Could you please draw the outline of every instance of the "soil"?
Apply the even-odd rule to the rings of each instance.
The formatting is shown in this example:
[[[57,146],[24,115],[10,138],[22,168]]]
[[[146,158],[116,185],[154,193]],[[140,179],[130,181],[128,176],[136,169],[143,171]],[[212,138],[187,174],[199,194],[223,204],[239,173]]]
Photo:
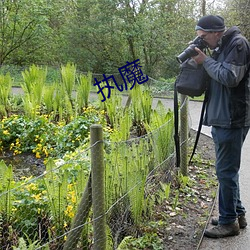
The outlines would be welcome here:
[[[20,179],[22,176],[29,177],[30,175],[37,176],[42,175],[45,170],[45,166],[43,162],[43,159],[40,159],[36,158],[34,154],[30,153],[24,153],[17,155],[13,156],[13,152],[8,152],[1,156],[0,155],[0,160],[4,160],[4,161],[6,165],[10,165],[13,167],[14,177],[16,181]]]
[[[216,179],[214,163],[215,162],[214,145],[212,139],[205,135],[201,134],[193,163],[189,165],[188,176],[193,181],[184,188],[182,188],[176,184],[177,191],[179,187],[179,200],[176,209],[173,209],[173,205],[170,201],[163,206],[157,208],[167,215],[167,227],[160,229],[159,235],[163,235],[164,250],[193,250],[198,249],[202,241],[204,231],[211,214],[214,207],[217,191],[218,184]],[[191,138],[195,138],[196,132],[191,131]],[[172,194],[172,199],[175,199],[176,194]],[[193,140],[191,140],[190,146],[193,147]]]

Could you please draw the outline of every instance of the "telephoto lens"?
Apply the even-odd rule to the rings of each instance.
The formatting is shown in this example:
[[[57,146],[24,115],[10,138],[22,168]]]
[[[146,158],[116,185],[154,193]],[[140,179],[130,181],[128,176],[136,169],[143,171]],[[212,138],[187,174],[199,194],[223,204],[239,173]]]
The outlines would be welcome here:
[[[181,63],[182,63],[188,59],[198,54],[195,50],[195,47],[200,48],[198,49],[202,50],[206,48],[207,48],[207,44],[201,37],[197,36],[183,52],[176,57],[178,62]]]

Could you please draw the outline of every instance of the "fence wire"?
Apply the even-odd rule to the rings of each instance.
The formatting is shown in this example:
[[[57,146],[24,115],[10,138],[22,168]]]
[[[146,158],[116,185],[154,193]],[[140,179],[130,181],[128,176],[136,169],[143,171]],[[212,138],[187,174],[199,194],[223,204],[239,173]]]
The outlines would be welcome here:
[[[74,154],[74,159],[69,156],[57,161],[50,159],[41,167],[42,175],[16,178],[14,169],[1,161],[0,172],[0,186],[2,191],[0,195],[0,243],[1,249],[50,249],[54,250],[61,249],[92,249],[94,244],[93,237],[93,224],[101,218],[93,218],[92,201],[91,168],[90,158],[92,146],[86,149],[78,149]],[[173,135],[173,116],[166,123],[146,135],[124,141],[112,142],[106,139],[98,143],[104,143],[105,183],[105,211],[106,223],[107,249],[117,249],[127,237],[135,237],[143,232],[138,230],[140,223],[154,217],[154,205],[161,197],[161,183],[170,183],[173,177],[175,162],[175,157]],[[72,245],[66,243],[69,235],[74,236],[71,240]],[[150,79],[151,83],[155,82],[154,78]],[[21,184],[14,188],[16,182]],[[96,240],[104,240],[100,238]]]

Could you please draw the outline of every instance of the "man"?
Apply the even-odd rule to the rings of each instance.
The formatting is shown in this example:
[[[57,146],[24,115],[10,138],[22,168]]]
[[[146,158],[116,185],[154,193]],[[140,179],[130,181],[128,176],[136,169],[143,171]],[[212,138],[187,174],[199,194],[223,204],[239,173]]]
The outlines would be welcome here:
[[[208,99],[204,121],[204,125],[212,126],[212,135],[215,146],[216,158],[216,172],[219,183],[219,218],[212,220],[213,227],[205,231],[206,237],[218,238],[235,235],[239,235],[239,228],[245,228],[247,224],[245,216],[246,211],[242,204],[240,199],[239,182],[239,174],[242,146],[249,129],[250,123],[250,79],[249,75],[250,53],[250,47],[248,42],[237,27],[233,27],[227,30],[225,29],[224,20],[221,16],[208,15],[201,18],[198,22],[195,28],[197,35],[204,39],[208,46],[213,52],[211,57],[207,56],[200,49],[194,48],[199,54],[192,58],[199,64],[203,64],[204,67],[211,79],[208,89]]]

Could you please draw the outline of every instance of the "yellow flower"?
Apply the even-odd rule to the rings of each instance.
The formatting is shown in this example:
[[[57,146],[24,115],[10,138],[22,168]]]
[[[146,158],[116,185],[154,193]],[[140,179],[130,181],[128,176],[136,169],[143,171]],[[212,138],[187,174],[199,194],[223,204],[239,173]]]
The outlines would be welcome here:
[[[5,135],[9,135],[10,134],[8,130],[4,130],[3,133]]]
[[[40,159],[41,157],[40,153],[38,152],[36,152],[36,158]]]
[[[29,191],[33,191],[37,190],[37,185],[33,183],[30,183],[30,184],[26,186],[26,189]]]
[[[35,196],[35,194],[31,196],[37,201],[40,201],[41,199],[41,193],[37,194]]]
[[[48,157],[49,154],[46,147],[43,147],[43,150],[42,150],[46,157]]]
[[[23,152],[21,151],[20,151],[16,149],[16,151],[15,149],[13,154],[16,155],[21,154]]]
[[[72,218],[74,217],[73,206],[72,205],[68,205],[66,209],[66,211],[64,211],[65,215],[70,216],[68,217]]]
[[[76,196],[74,195],[72,195],[71,199],[72,203],[76,203]]]
[[[17,211],[17,208],[13,207],[12,209],[12,213],[13,212]]]

